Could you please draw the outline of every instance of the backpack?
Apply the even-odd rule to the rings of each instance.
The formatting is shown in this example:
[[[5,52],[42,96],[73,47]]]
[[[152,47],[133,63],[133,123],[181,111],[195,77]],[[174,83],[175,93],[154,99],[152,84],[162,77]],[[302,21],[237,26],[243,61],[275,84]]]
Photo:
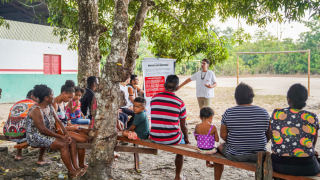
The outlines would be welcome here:
[[[33,100],[29,99],[25,99],[18,102],[14,104],[10,111],[8,118],[3,128],[3,132],[7,139],[11,140],[9,141],[19,142],[24,141],[22,140],[26,138],[26,129],[25,125],[26,121],[25,119],[29,110],[35,103]]]

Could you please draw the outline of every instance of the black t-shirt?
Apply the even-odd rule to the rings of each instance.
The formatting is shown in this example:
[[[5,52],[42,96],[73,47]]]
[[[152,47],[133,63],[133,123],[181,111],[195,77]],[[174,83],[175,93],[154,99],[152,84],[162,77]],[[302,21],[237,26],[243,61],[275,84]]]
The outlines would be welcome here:
[[[91,112],[91,110],[92,106],[91,108],[93,98],[95,95],[93,91],[91,89],[87,88],[86,87],[86,92],[82,98],[80,99],[81,105],[81,110],[84,116],[88,116],[89,119],[92,119]]]

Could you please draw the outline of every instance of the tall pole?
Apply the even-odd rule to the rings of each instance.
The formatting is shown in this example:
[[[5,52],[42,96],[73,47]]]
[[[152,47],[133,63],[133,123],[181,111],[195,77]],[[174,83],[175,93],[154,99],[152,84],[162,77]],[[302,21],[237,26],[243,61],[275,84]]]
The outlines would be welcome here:
[[[310,96],[310,48],[308,51],[308,96]]]
[[[238,53],[237,54],[237,85],[239,85],[239,66]]]

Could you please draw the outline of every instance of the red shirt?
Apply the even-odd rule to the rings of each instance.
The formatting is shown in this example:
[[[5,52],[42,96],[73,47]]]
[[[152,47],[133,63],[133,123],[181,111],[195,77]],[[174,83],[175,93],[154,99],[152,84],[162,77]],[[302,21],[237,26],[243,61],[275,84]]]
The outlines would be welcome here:
[[[151,105],[151,126],[150,137],[152,141],[156,143],[170,145],[174,145],[179,144],[182,138],[182,133],[179,127],[180,123],[180,120],[186,120],[186,108],[184,102],[178,97],[173,93],[165,91],[157,94],[151,99],[150,107]]]

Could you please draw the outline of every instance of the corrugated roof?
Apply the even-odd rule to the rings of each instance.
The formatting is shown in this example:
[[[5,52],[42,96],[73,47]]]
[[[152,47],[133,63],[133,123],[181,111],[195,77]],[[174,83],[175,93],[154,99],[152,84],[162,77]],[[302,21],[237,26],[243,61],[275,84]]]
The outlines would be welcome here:
[[[0,39],[9,39],[16,40],[31,41],[49,43],[60,44],[60,41],[59,43],[59,38],[58,36],[54,36],[52,32],[54,28],[54,27],[47,26],[35,24],[7,20],[10,25],[10,28],[8,29],[3,26],[0,27]],[[68,44],[69,42],[70,41],[65,41],[61,43],[62,44]]]

